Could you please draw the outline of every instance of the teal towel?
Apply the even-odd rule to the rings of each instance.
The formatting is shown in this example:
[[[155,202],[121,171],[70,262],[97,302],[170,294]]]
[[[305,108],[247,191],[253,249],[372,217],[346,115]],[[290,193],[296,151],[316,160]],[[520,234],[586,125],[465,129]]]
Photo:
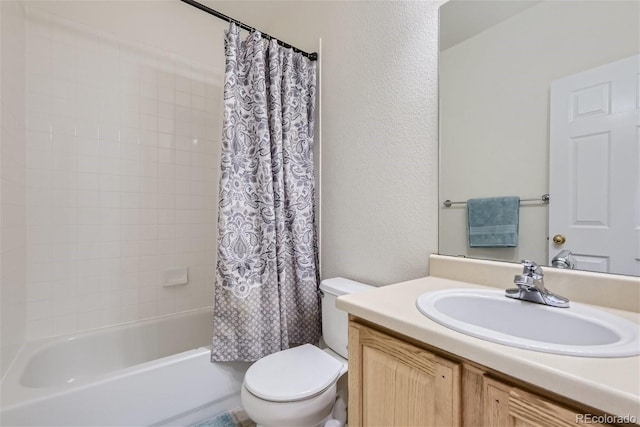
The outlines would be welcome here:
[[[519,213],[520,201],[519,197],[494,197],[490,198],[480,198],[470,199],[467,201],[468,231],[468,239],[470,247],[517,247],[518,243]]]

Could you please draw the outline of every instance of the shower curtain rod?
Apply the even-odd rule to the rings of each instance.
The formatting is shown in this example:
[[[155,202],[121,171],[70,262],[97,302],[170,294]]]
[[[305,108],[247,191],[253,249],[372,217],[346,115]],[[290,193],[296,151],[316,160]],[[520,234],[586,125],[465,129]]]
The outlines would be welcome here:
[[[241,22],[206,6],[193,0],[179,0],[185,3],[197,8],[205,12],[228,22],[233,22],[241,28],[250,32],[257,31],[255,28]],[[265,33],[261,32],[261,36],[269,40],[275,39],[279,45],[290,48],[313,61],[317,61],[317,53],[309,53],[295,47],[275,38]]]

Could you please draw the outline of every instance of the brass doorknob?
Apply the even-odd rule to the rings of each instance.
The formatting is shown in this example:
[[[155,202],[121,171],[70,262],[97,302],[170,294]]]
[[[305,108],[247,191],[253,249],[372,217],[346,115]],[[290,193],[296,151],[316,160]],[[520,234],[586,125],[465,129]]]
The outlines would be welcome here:
[[[553,242],[558,245],[564,244],[566,242],[566,238],[564,235],[560,234],[557,234],[553,236]]]

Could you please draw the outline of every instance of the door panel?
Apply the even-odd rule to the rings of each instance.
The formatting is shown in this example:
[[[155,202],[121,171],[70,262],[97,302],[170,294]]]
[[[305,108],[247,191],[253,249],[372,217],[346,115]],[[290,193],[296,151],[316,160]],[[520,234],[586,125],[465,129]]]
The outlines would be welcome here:
[[[560,250],[568,249],[575,255],[578,269],[636,275],[640,275],[640,82],[639,78],[640,56],[635,56],[554,81],[551,87],[550,148],[550,180],[549,235],[564,234],[567,242],[558,245],[549,239],[549,262]]]

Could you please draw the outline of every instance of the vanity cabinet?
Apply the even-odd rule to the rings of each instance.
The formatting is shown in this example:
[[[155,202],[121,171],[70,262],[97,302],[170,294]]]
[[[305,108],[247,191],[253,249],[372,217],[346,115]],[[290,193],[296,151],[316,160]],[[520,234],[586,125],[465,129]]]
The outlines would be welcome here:
[[[583,421],[584,414],[602,415],[571,401],[559,403],[557,396],[546,395],[543,390],[532,391],[527,385],[516,379],[508,377],[467,360],[414,341],[393,335],[392,331],[383,331],[372,325],[352,317],[349,324],[349,427],[437,426],[556,427],[562,426],[567,427],[587,423]],[[604,425],[591,422],[587,422],[591,425]]]
[[[559,427],[574,427],[578,424],[586,424],[578,422],[588,411],[573,411],[537,395],[490,378],[484,377],[484,404],[483,425],[488,426],[521,427],[534,427],[538,426]],[[606,425],[589,421],[588,425]]]
[[[461,398],[460,385],[461,364],[438,356],[424,349],[368,327],[352,322],[349,329],[349,426],[461,426],[460,402]]]

